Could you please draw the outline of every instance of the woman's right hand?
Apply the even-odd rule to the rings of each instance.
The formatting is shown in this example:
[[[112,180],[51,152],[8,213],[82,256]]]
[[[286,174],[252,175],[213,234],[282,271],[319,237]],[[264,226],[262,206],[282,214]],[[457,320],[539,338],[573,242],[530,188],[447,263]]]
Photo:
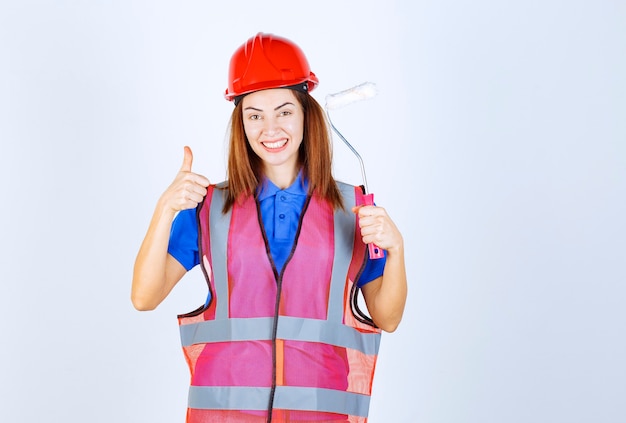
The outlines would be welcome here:
[[[207,178],[191,171],[193,158],[191,149],[185,145],[183,164],[175,179],[162,195],[159,200],[146,234],[138,253],[135,263],[131,293],[131,299],[136,309],[141,310],[152,310],[160,304],[187,271],[175,258],[168,254],[168,246],[171,227],[176,212],[196,207],[203,199],[207,193],[207,188],[210,183]]]
[[[174,180],[162,195],[160,200],[163,206],[172,212],[176,212],[187,209],[194,208],[202,201],[206,194],[210,182],[206,177],[192,172],[193,155],[190,147],[185,146],[183,163],[179,171]]]

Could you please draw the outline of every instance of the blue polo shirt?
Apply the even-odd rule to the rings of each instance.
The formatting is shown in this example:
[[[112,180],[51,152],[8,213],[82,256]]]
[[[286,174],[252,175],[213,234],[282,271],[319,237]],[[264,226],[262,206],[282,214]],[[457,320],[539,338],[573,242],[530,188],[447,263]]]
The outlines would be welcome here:
[[[305,179],[298,177],[292,185],[285,189],[280,189],[267,178],[260,187],[259,198],[261,216],[268,241],[271,255],[277,270],[280,273],[291,251],[296,236],[301,212],[306,201],[308,184]],[[198,248],[198,231],[195,208],[180,211],[173,222],[169,241],[168,253],[183,265],[188,271],[200,263]],[[364,270],[357,283],[359,287],[383,275],[385,258],[372,260],[368,259]]]

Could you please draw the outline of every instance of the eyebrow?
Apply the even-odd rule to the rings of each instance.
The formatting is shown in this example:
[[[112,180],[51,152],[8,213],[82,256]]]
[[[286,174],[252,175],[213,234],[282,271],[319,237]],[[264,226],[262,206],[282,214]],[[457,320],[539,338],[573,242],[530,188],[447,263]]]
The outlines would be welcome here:
[[[291,102],[285,102],[285,103],[273,109],[276,111],[287,105],[291,105],[293,106],[295,105]],[[263,110],[250,106],[249,106],[244,109],[245,110],[252,110],[260,112],[264,111]]]

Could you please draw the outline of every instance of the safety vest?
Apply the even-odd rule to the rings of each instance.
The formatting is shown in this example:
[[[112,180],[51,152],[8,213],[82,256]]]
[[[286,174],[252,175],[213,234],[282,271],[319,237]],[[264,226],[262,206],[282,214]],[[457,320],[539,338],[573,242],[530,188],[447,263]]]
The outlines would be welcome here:
[[[206,198],[197,210],[201,264],[211,295],[209,303],[190,313],[178,316],[183,349],[191,374],[187,416],[187,423],[228,422],[367,422],[370,397],[381,332],[358,307],[356,282],[366,262],[366,246],[362,243],[356,217],[350,207],[361,203],[362,189],[339,183],[346,210],[334,210],[326,201],[314,195],[308,197],[301,215],[296,241],[280,275],[272,261],[257,202],[252,196],[234,204],[228,213],[222,214],[224,185],[210,186]]]

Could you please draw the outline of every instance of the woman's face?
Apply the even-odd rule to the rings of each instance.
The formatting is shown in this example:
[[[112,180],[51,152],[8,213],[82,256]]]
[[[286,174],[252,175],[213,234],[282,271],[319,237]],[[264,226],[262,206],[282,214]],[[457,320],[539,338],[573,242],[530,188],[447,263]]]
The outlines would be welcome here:
[[[247,95],[242,100],[243,123],[246,136],[252,149],[263,162],[265,173],[274,181],[273,176],[277,176],[279,180],[295,178],[298,170],[298,151],[303,139],[304,125],[304,112],[292,90],[284,88],[257,91]]]

